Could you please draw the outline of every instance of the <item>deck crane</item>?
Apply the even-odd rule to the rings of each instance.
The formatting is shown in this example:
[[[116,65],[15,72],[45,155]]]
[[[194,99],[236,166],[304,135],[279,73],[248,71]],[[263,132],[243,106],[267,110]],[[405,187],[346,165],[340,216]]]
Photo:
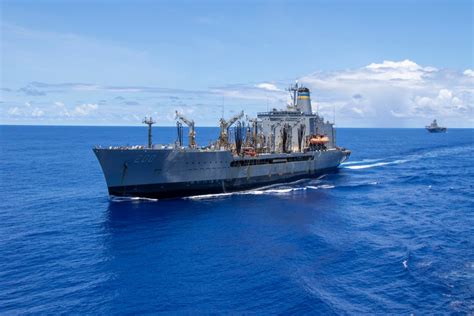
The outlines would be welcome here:
[[[238,120],[243,117],[244,113],[242,110],[241,112],[234,116],[228,120],[227,121],[223,118],[220,119],[220,133],[218,141],[218,147],[221,148],[226,148],[226,150],[229,146],[228,137],[228,133],[230,126],[231,126]]]
[[[254,146],[256,150],[258,143],[258,122],[259,122],[257,118],[252,118],[248,116],[246,116],[247,122],[248,120],[250,124],[251,122],[251,139],[247,139],[247,145],[248,145]]]
[[[196,143],[195,138],[196,134],[195,129],[195,125],[194,120],[190,120],[185,117],[177,111],[176,112],[176,119],[180,120],[181,121],[189,127],[189,147],[192,148],[196,148]]]

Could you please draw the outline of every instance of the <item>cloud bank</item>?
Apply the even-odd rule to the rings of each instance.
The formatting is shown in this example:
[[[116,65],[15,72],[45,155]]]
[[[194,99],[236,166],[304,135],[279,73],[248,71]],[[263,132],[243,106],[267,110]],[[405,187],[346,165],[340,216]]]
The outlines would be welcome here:
[[[1,118],[4,123],[14,123],[20,121],[35,124],[59,122],[65,124],[78,122],[92,124],[140,124],[139,118],[148,115],[155,115],[161,124],[174,125],[174,110],[178,109],[193,116],[197,124],[214,126],[225,108],[226,117],[241,109],[252,115],[273,108],[284,108],[289,100],[289,93],[284,89],[292,82],[281,82],[270,79],[264,82],[248,84],[232,84],[200,90],[173,89],[150,86],[126,86],[100,85],[92,83],[57,83],[31,82],[22,87],[2,87]],[[358,127],[422,127],[435,118],[450,127],[474,127],[474,73],[473,69],[455,70],[423,65],[408,60],[375,62],[360,68],[310,73],[297,79],[312,90],[313,109],[333,121],[335,112],[337,126]]]
[[[474,78],[470,69],[463,71],[456,71],[448,69],[440,69],[430,66],[421,66],[410,60],[401,61],[384,61],[380,63],[374,63],[361,68],[330,72],[317,72],[304,76],[299,80],[311,88],[320,110],[323,114],[329,115],[335,108],[341,125],[356,126],[402,127],[420,127],[423,122],[427,122],[434,118],[447,122],[453,127],[472,127],[474,122],[473,115]]]

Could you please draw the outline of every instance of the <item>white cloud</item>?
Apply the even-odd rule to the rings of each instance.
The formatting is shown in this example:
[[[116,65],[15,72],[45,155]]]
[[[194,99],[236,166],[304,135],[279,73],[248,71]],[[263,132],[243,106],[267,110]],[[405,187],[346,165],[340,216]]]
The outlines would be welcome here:
[[[261,83],[256,85],[255,86],[255,87],[266,90],[271,91],[282,91],[276,87],[277,86],[271,83]]]
[[[425,125],[435,118],[448,126],[473,126],[474,87],[473,70],[469,69],[458,71],[417,64],[412,60],[374,62],[359,68],[334,71],[316,72],[297,78],[304,85],[311,89],[313,106],[313,110],[332,121],[335,108],[338,126],[383,127],[419,127]],[[3,112],[15,120],[20,116],[26,116],[33,120],[41,116],[43,121],[49,118],[58,122],[94,122],[139,124],[145,115],[158,112],[152,116],[163,124],[174,124],[174,111],[178,110],[195,121],[197,125],[215,126],[224,108],[226,118],[242,109],[249,115],[275,108],[285,108],[289,95],[287,91],[277,88],[290,83],[270,80],[256,84],[233,84],[196,91],[191,90],[162,88],[150,86],[101,86],[91,83],[62,83],[50,84],[32,81],[29,85],[43,93],[42,97],[32,102],[25,103],[24,98],[10,104],[11,107]],[[123,107],[123,100],[138,102],[132,107]],[[126,93],[126,97],[117,102],[117,90]],[[61,100],[48,99],[53,96]],[[69,103],[79,105],[67,107]],[[100,105],[101,115],[97,115]]]
[[[414,102],[415,105],[408,114],[412,115],[435,114],[435,116],[439,116],[443,117],[452,116],[457,113],[460,114],[467,114],[472,113],[472,105],[463,102],[460,97],[454,96],[452,91],[448,89],[441,89],[436,96],[432,97],[425,97],[427,96],[419,97],[420,96],[415,97]],[[430,117],[430,115],[425,115],[425,117]]]
[[[44,111],[38,108],[36,108],[31,112],[31,116],[36,117],[41,117],[45,114]]]
[[[417,71],[421,70],[428,71],[437,71],[437,69],[433,67],[422,67],[416,63],[410,60],[406,59],[407,60],[399,61],[400,62],[392,61],[383,61],[383,63],[371,63],[370,65],[366,66],[367,69],[376,70],[382,70],[384,71],[397,69],[395,70],[413,71]]]
[[[469,77],[474,77],[474,70],[470,69],[466,69],[463,73],[465,75]]]
[[[75,107],[74,111],[73,113],[77,115],[84,116],[86,116],[90,114],[98,109],[98,105],[96,104],[82,104],[82,105]]]
[[[70,117],[71,115],[68,109],[64,103],[60,101],[56,101],[55,103],[54,101],[54,106],[56,107],[55,111],[59,116],[66,117]]]
[[[469,71],[460,72],[447,69],[439,69],[429,66],[422,66],[410,60],[401,61],[385,61],[381,63],[373,63],[365,67],[340,71],[312,73],[299,79],[312,90],[312,100],[318,100],[321,106],[319,112],[329,117],[333,117],[331,103],[336,105],[338,120],[338,125],[353,126],[424,126],[423,122],[436,117],[442,121],[448,120],[457,126],[469,126],[473,114],[474,86],[471,78],[465,78],[470,75]]]

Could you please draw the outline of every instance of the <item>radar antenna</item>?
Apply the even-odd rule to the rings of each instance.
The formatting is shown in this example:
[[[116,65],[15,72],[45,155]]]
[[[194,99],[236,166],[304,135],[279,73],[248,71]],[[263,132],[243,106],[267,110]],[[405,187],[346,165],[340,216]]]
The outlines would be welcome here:
[[[292,96],[292,98],[293,102],[292,107],[296,109],[297,99],[298,84],[298,80],[296,80],[295,83],[295,85],[289,87],[288,90]]]
[[[145,117],[143,121],[141,122],[148,125],[148,148],[152,149],[152,125],[156,123],[157,122],[153,121],[152,117]]]
[[[195,125],[194,120],[190,120],[185,117],[177,111],[176,112],[176,119],[180,120],[181,121],[189,127],[189,147],[192,148],[196,148],[196,144],[195,137],[196,136],[195,129]]]

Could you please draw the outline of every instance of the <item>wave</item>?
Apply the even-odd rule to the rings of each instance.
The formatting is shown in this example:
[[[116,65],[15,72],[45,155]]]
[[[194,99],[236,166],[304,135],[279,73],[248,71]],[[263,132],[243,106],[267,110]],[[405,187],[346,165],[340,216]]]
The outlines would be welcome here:
[[[424,159],[430,159],[442,157],[449,155],[449,156],[463,154],[472,152],[473,148],[472,144],[466,145],[465,144],[458,146],[446,146],[429,150],[424,149],[410,154],[393,156],[388,158],[396,159],[388,162],[387,159],[378,158],[370,159],[365,159],[358,161],[351,161],[342,163],[341,166],[344,169],[350,169],[355,170],[372,168],[384,166],[389,165],[396,165],[401,164],[412,161],[416,161]]]
[[[360,161],[351,161],[342,163],[341,166],[351,165],[356,164],[369,163],[381,161],[384,159],[364,159]]]
[[[337,188],[350,188],[377,185],[379,182],[368,182],[342,185],[324,184],[318,179],[303,179],[291,183],[281,184],[276,184],[251,190],[220,193],[199,195],[184,197],[181,199],[188,200],[209,200],[227,198],[232,196],[247,195],[289,195],[299,191],[316,190],[329,190]],[[159,199],[146,198],[140,197],[126,197],[110,196],[110,202],[138,202],[142,201],[151,202],[159,201]]]
[[[158,199],[141,197],[126,197],[114,196],[110,196],[109,199],[112,202],[129,202],[146,201],[150,201],[154,202],[159,200]]]
[[[344,166],[342,167],[346,169],[351,169],[355,170],[372,168],[377,167],[389,165],[395,165],[405,163],[409,161],[408,159],[402,159],[398,160],[392,161],[373,163],[375,164],[358,165],[354,165]]]
[[[274,185],[270,188],[266,187],[251,190],[212,194],[191,196],[189,197],[184,197],[183,199],[199,200],[208,199],[217,199],[231,196],[246,195],[285,195],[290,194],[294,192],[310,190],[324,190],[336,188],[336,186],[328,184],[314,185],[307,185],[298,187],[288,187],[288,183],[282,187],[282,184],[278,184],[279,188]],[[306,183],[309,180],[305,180]],[[297,182],[302,182],[301,180]]]
[[[227,197],[232,195],[236,193],[231,192],[233,193],[223,193],[211,194],[199,195],[184,197],[181,199],[201,200],[202,199],[214,199],[226,197]]]

